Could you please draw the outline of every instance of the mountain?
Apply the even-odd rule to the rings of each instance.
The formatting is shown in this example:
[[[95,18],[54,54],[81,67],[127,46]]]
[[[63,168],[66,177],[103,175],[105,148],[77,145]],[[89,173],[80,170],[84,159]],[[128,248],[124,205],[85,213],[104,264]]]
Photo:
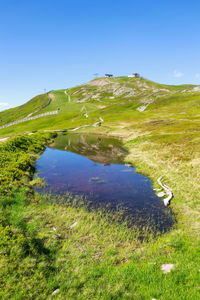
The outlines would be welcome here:
[[[101,119],[101,127],[100,131],[110,130],[111,132],[134,128],[135,131],[139,130],[146,131],[155,131],[157,127],[168,133],[169,127],[178,132],[185,130],[189,131],[194,130],[198,125],[200,113],[200,86],[186,85],[174,86],[160,84],[141,78],[117,77],[115,78],[97,78],[83,85],[68,89],[53,91],[35,97],[21,106],[0,112],[0,136],[10,135],[16,132],[29,132],[39,130],[54,130],[74,128],[85,125],[95,124]],[[1,128],[5,125],[9,127]],[[10,126],[13,122],[17,123]],[[96,130],[91,128],[90,130]]]
[[[55,296],[57,300],[68,293],[70,299],[83,297],[95,299],[95,296],[106,299],[133,299],[154,299],[199,299],[200,193],[200,87],[191,85],[173,86],[157,84],[142,78],[118,77],[120,78],[97,78],[82,86],[50,92],[38,96],[21,106],[0,113],[1,126],[10,123],[14,124],[0,129],[0,142],[5,137],[25,132],[66,129],[86,131],[108,135],[104,151],[100,151],[101,139],[100,135],[84,134],[67,136],[70,140],[65,140],[65,133],[58,136],[53,145],[57,148],[77,152],[77,142],[82,154],[95,162],[108,163],[118,163],[118,152],[121,152],[121,144],[128,152],[122,153],[127,163],[131,163],[140,174],[144,174],[151,179],[156,193],[161,192],[159,183],[162,177],[162,186],[173,194],[170,209],[175,215],[176,223],[170,232],[152,237],[145,228],[151,226],[148,218],[144,228],[147,236],[144,240],[133,227],[131,230],[109,217],[104,218],[103,213],[76,207],[76,199],[73,206],[63,205],[59,198],[40,197],[28,191],[27,174],[33,171],[33,163],[45,140],[44,135],[37,134],[30,136],[16,137],[1,145],[1,180],[8,191],[13,187],[17,195],[12,198],[9,194],[2,198],[1,215],[3,226],[1,230],[1,238],[4,248],[2,252],[2,279],[7,295],[22,294],[27,298],[27,285],[30,298],[34,295],[44,295],[44,299]],[[122,137],[122,143],[113,144],[110,140],[112,136]],[[162,274],[169,267],[174,269],[168,274]],[[17,190],[19,184],[25,185],[21,191]],[[158,217],[162,219],[158,209]],[[70,281],[65,280],[69,277]]]

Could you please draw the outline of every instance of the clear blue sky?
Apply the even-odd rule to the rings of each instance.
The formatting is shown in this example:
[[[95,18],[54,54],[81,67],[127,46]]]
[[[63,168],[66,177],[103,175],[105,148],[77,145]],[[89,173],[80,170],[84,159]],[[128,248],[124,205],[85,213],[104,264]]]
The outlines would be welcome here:
[[[43,92],[45,87],[47,90],[65,88],[86,82],[92,78],[94,73],[104,74],[110,72],[117,76],[137,72],[149,79],[162,83],[178,84],[185,83],[200,84],[200,0],[170,0],[166,1],[156,0],[101,0],[97,1],[63,0],[0,0],[0,103],[9,103],[11,107],[24,103],[33,96]]]

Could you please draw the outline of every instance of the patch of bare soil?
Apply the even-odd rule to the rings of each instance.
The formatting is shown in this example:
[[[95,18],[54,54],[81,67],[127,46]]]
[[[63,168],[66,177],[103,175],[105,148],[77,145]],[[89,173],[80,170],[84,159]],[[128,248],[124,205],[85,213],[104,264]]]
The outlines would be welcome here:
[[[102,78],[100,79],[96,79],[91,81],[87,83],[87,85],[94,86],[104,86],[111,83],[111,81],[107,78]]]
[[[48,96],[50,100],[54,100],[55,99],[55,95],[51,93],[49,93]]]

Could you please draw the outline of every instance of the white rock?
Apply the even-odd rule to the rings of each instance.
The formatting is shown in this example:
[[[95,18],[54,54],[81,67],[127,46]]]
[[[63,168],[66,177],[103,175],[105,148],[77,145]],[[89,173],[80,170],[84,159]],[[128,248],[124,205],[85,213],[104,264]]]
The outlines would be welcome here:
[[[171,199],[171,195],[168,195],[168,197],[164,199],[163,200],[164,205],[167,206],[170,204]]]
[[[133,166],[131,164],[127,163],[126,162],[125,166],[129,167]]]
[[[200,86],[196,86],[198,87],[195,87],[191,90],[195,92],[200,92]]]
[[[161,270],[162,270],[164,274],[170,273],[173,268],[174,268],[174,264],[164,264],[161,266]]]
[[[164,184],[161,182],[162,176],[161,177],[157,179],[158,184],[163,188],[166,194],[167,198],[163,199],[164,205],[167,206],[169,205],[171,200],[173,197],[172,189],[165,184]]]
[[[79,222],[77,222],[73,223],[70,227],[70,229],[74,228],[78,223]]]
[[[157,193],[157,196],[159,197],[163,197],[167,194],[166,193],[162,191],[162,192]]]
[[[140,112],[141,112],[145,111],[148,105],[143,105],[139,107],[136,109],[136,110]]]
[[[52,294],[52,296],[57,295],[55,294],[59,293],[59,289],[56,289]]]

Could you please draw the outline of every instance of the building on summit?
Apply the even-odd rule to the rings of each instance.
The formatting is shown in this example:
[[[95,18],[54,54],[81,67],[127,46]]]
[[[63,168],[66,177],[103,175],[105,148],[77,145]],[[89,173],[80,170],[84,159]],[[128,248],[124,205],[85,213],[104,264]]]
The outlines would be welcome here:
[[[140,74],[138,73],[133,73],[127,76],[130,77],[140,78]]]

